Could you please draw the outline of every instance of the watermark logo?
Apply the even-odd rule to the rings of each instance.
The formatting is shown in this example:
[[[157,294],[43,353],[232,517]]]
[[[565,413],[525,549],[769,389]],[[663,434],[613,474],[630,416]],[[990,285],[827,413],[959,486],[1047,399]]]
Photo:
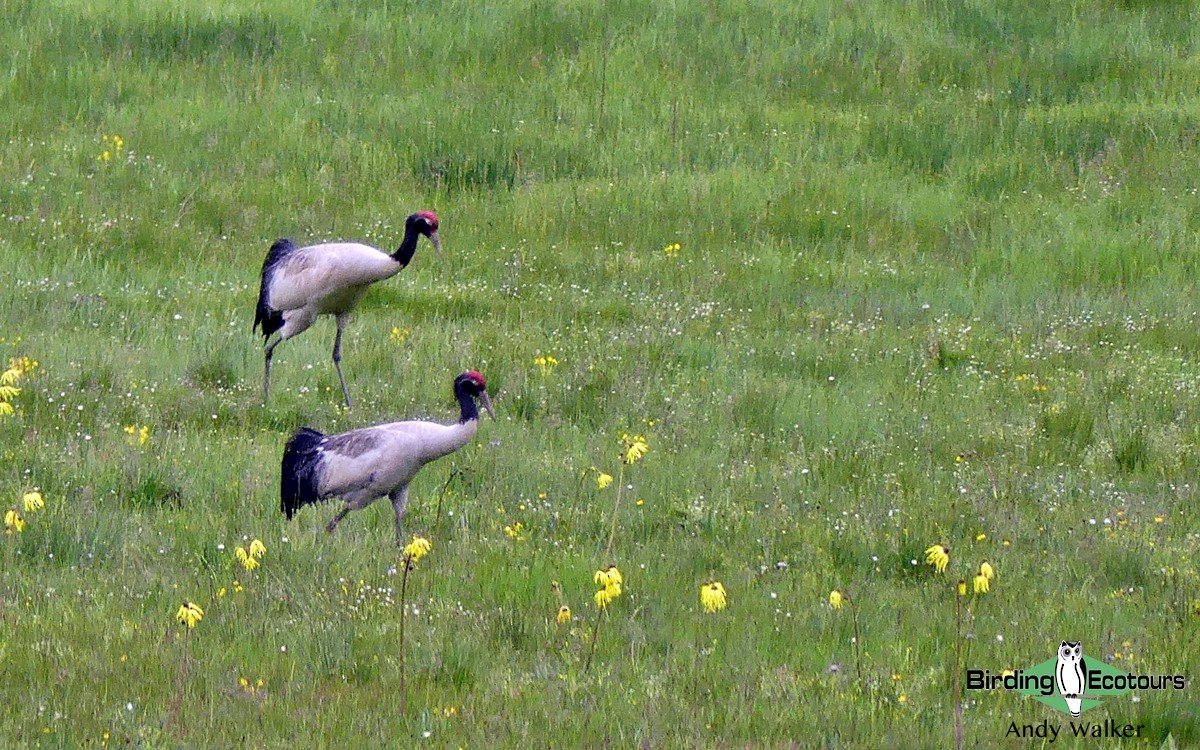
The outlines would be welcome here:
[[[1135,690],[1179,690],[1187,686],[1186,676],[1176,674],[1137,674],[1121,670],[1103,662],[1084,655],[1081,643],[1077,641],[1061,641],[1054,657],[1026,669],[996,673],[987,670],[971,669],[966,670],[966,689],[971,690],[1009,690],[1029,696],[1076,720],[1084,712],[1101,704],[1103,700]],[[1110,720],[1098,725],[1070,722],[1071,733],[1077,736],[1110,737],[1124,738],[1140,736],[1142,725],[1117,725]],[[1060,729],[1043,720],[1042,725],[1019,727],[1014,721],[1008,735],[1043,737],[1054,740]]]
[[[1127,693],[1133,690],[1155,690],[1184,689],[1187,679],[1182,675],[1148,675],[1126,672],[1083,654],[1081,642],[1061,641],[1055,657],[1029,668],[997,674],[986,670],[970,669],[966,671],[966,689],[1006,689],[1030,696],[1055,709],[1077,718],[1084,712],[1101,704],[1102,699]]]

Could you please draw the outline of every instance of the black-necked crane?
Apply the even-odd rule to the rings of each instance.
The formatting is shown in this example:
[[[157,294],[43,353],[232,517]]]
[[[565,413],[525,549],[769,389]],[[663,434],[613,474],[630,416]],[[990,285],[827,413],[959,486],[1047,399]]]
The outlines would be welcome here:
[[[413,258],[420,235],[428,237],[441,258],[437,216],[432,211],[420,211],[406,218],[404,235],[399,248],[391,254],[370,245],[348,242],[335,242],[299,247],[289,239],[279,239],[271,246],[263,265],[254,328],[261,326],[265,351],[264,380],[264,403],[269,394],[271,360],[275,346],[309,328],[320,315],[335,315],[337,328],[332,357],[341,385],[346,406],[350,408],[351,402],[341,364],[341,344],[343,331],[351,313],[373,283],[389,278],[405,268]],[[270,338],[277,331],[281,334],[272,343]]]
[[[409,484],[423,466],[465,446],[477,432],[479,420],[477,399],[495,420],[484,377],[477,371],[466,371],[454,380],[453,391],[461,409],[459,421],[449,425],[424,421],[404,421],[384,424],[329,436],[308,428],[301,428],[287,443],[281,462],[281,509],[290,520],[302,506],[336,497],[344,500],[344,506],[326,526],[330,534],[350,511],[362,509],[383,496],[389,496],[395,511],[397,543],[402,544],[402,521],[407,505]]]

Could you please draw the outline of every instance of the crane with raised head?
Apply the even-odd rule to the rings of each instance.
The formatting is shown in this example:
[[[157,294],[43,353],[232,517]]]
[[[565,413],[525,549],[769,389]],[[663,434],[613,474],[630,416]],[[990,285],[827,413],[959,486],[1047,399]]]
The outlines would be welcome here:
[[[402,241],[398,249],[391,254],[370,245],[351,242],[332,242],[300,247],[290,239],[279,239],[271,247],[263,264],[254,328],[260,327],[264,338],[264,403],[269,395],[271,362],[274,350],[280,343],[305,331],[322,315],[335,315],[337,329],[332,357],[340,382],[346,407],[352,406],[341,364],[341,345],[343,332],[350,315],[372,284],[395,275],[411,262],[420,236],[427,236],[441,258],[437,216],[431,211],[421,211],[407,217]],[[271,341],[277,331],[280,336]]]
[[[479,414],[476,401],[495,419],[484,376],[476,371],[466,371],[454,380],[453,391],[460,408],[459,421],[448,425],[425,421],[402,421],[378,425],[329,436],[309,428],[300,428],[287,443],[281,462],[281,509],[290,520],[302,506],[337,497],[345,503],[326,527],[330,534],[350,511],[362,509],[381,497],[389,496],[395,511],[397,543],[402,544],[402,520],[407,506],[409,485],[423,466],[465,446],[478,430]]]

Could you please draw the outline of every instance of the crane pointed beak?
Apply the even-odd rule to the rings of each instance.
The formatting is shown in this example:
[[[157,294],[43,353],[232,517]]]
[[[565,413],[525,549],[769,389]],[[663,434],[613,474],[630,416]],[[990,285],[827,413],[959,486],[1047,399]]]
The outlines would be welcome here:
[[[495,422],[495,417],[490,398],[486,390],[480,392],[479,399],[484,408],[492,419]]]
[[[440,238],[436,230],[427,235],[434,247],[439,259],[444,259],[441,248]]]

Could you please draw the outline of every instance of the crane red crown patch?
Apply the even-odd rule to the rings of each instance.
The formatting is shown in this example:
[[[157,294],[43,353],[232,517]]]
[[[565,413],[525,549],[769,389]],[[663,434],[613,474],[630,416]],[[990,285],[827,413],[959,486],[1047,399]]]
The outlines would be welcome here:
[[[426,219],[435,230],[438,226],[438,218],[434,212],[430,211],[419,211],[416,215]]]
[[[479,385],[486,388],[486,382],[484,376],[477,371],[471,370],[464,373],[465,375],[473,380]]]

